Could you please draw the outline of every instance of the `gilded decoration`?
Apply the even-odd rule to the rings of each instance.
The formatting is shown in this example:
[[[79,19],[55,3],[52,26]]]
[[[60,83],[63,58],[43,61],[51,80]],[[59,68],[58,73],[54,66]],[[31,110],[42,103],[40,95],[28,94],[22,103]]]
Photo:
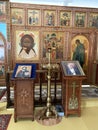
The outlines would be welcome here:
[[[44,25],[47,26],[55,26],[56,19],[56,15],[55,11],[49,10],[45,10],[44,13]]]
[[[24,25],[24,20],[25,16],[24,9],[16,8],[12,8],[11,11],[11,21],[13,25]]]
[[[59,60],[63,58],[63,54],[64,42],[64,32],[44,32],[43,43],[44,43],[43,46],[43,58],[46,58],[48,56],[47,51],[47,50],[50,46],[52,49],[51,56],[51,60]]]
[[[89,27],[94,27],[98,28],[98,13],[90,13],[89,20]]]
[[[16,60],[38,60],[39,58],[39,32],[37,31],[16,31],[16,40],[15,44],[16,42],[15,50],[15,54]]]
[[[78,54],[78,58],[77,58],[73,60],[78,60],[79,62],[81,62],[80,59],[81,61],[82,59],[82,66],[81,64],[81,63],[80,64],[84,70],[85,68],[87,71],[88,60],[89,46],[89,42],[87,38],[85,36],[81,35],[79,35],[75,36],[72,40],[71,45],[71,59],[73,59],[74,55]],[[77,46],[76,42],[77,40],[81,43],[80,44],[81,47]],[[79,55],[78,53],[79,51]]]
[[[41,24],[40,11],[41,10],[34,10],[30,9],[32,10],[28,10],[28,25],[36,26],[40,26]]]
[[[0,22],[5,22],[6,20],[6,2],[2,2],[4,1],[0,2]]]
[[[72,16],[71,12],[63,11],[61,11],[60,14],[60,26],[70,27],[71,25]]]
[[[76,12],[75,17],[75,26],[78,27],[85,27],[85,23],[86,13],[82,12]]]

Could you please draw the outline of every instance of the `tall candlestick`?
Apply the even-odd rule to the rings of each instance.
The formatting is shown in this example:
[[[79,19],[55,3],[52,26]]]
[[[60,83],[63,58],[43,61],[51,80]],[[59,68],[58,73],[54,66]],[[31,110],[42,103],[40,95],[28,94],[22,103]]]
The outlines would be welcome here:
[[[47,92],[48,90],[47,97],[47,102],[46,109],[45,107],[42,111],[42,115],[38,118],[41,119],[43,119],[41,120],[48,118],[57,118],[58,116],[57,112],[56,111],[55,106],[54,108],[51,104],[51,70],[56,69],[58,69],[58,65],[56,64],[51,64],[51,53],[52,49],[50,48],[48,48],[48,64],[46,64],[42,65],[42,68],[47,70],[47,74],[48,84],[48,88]]]

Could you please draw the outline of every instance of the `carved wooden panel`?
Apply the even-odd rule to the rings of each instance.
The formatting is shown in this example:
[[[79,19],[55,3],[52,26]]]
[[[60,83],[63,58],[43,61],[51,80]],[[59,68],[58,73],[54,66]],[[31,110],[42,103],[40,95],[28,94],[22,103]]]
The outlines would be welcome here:
[[[78,116],[81,116],[81,88],[83,77],[74,76],[76,77],[69,76],[68,78],[64,77],[62,79],[62,103],[64,110],[65,116],[67,116],[71,114],[78,114]]]
[[[98,39],[96,39],[96,32],[98,32],[97,27],[97,25],[92,25],[93,18],[95,15],[95,21],[97,21],[97,19],[98,9],[86,8],[74,7],[58,6],[42,5],[38,5],[18,3],[11,3],[10,10],[12,15],[13,9],[18,10],[22,9],[21,10],[23,11],[24,19],[25,23],[21,26],[17,24],[11,24],[11,37],[12,37],[11,41],[12,47],[11,54],[13,55],[12,62],[12,67],[14,67],[15,63],[19,61],[20,62],[28,62],[28,59],[17,60],[16,48],[17,44],[20,48],[18,41],[19,41],[19,36],[17,40],[16,39],[16,31],[25,32],[25,33],[30,32],[38,31],[39,33],[36,38],[34,39],[39,39],[37,44],[35,44],[40,46],[33,48],[39,51],[39,57],[30,59],[29,62],[35,62],[39,63],[45,58],[46,62],[47,61],[46,52],[44,52],[44,50],[46,51],[47,43],[49,43],[48,46],[51,45],[56,45],[56,52],[55,50],[53,54],[55,54],[52,60],[52,61],[60,63],[63,59],[66,60],[71,60],[72,52],[72,48],[71,48],[73,40],[74,39],[79,36],[83,36],[82,41],[86,48],[86,59],[84,67],[84,71],[87,76],[87,78],[86,83],[91,84],[92,84],[92,77],[91,73],[93,73],[92,68],[93,61],[96,60],[97,55],[98,52],[94,50],[97,42],[98,45]],[[55,43],[51,42],[50,38],[55,39],[54,42],[57,42]],[[56,39],[53,34],[51,38],[52,33],[57,35]],[[12,17],[9,17],[12,19],[9,21],[13,21]],[[58,36],[61,34],[63,36]]]
[[[14,98],[15,102],[14,100],[15,106],[14,105],[15,112],[14,110],[15,114],[15,121],[17,121],[17,118],[31,118],[33,121],[34,117],[34,90],[33,92],[34,86],[34,81],[30,79],[16,79],[15,82],[14,92],[15,94],[15,100]]]

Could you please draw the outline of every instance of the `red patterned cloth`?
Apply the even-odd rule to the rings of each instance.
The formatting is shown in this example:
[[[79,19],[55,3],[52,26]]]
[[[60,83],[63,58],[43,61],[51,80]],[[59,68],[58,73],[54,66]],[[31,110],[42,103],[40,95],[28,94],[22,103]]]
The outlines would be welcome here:
[[[0,130],[7,130],[8,125],[11,118],[11,115],[13,114],[1,114],[0,117]]]

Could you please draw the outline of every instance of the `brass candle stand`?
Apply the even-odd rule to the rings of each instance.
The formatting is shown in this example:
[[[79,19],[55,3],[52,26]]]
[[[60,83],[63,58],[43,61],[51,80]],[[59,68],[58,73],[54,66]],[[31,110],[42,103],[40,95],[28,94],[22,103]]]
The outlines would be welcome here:
[[[48,48],[48,64],[43,64],[41,65],[42,69],[46,69],[47,71],[47,77],[48,83],[48,87],[47,92],[48,90],[47,95],[47,104],[45,108],[44,107],[40,113],[39,120],[42,120],[50,118],[57,118],[58,116],[57,112],[54,106],[52,106],[51,101],[51,71],[54,69],[58,69],[59,68],[58,64],[51,64],[51,53],[52,49],[50,48]]]

